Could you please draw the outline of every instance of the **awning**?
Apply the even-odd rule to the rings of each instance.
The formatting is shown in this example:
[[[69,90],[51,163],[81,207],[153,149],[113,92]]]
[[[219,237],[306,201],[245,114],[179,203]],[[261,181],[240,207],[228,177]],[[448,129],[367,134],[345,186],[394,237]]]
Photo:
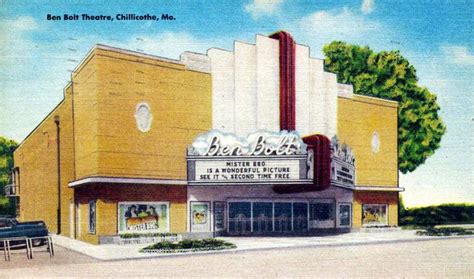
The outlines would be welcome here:
[[[140,178],[115,177],[103,177],[97,176],[99,177],[88,177],[73,181],[69,182],[68,185],[70,187],[77,187],[89,184],[97,183],[126,184],[149,184],[172,185],[187,185],[187,180],[182,180],[162,179]]]
[[[402,187],[401,187],[375,186],[356,186],[354,190],[357,191],[376,191],[395,192],[402,192],[406,189]]]

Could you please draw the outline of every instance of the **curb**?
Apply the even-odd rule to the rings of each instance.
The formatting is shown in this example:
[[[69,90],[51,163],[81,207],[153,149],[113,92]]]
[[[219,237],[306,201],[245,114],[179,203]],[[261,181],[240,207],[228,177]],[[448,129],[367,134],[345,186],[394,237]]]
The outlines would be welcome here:
[[[335,247],[354,246],[373,245],[395,243],[404,243],[424,241],[434,241],[457,239],[467,239],[474,238],[474,235],[468,235],[466,236],[451,236],[431,237],[419,236],[419,238],[383,240],[376,240],[356,242],[332,243],[321,243],[307,244],[287,246],[271,247],[235,249],[218,250],[208,251],[202,251],[183,253],[157,254],[147,254],[147,256],[127,257],[112,259],[107,259],[87,254],[77,250],[57,244],[55,244],[69,250],[74,251],[95,259],[106,262],[129,260],[141,260],[161,258],[186,257],[199,255],[201,256],[215,254],[233,254],[260,251],[267,251],[283,249],[302,249],[321,247]]]

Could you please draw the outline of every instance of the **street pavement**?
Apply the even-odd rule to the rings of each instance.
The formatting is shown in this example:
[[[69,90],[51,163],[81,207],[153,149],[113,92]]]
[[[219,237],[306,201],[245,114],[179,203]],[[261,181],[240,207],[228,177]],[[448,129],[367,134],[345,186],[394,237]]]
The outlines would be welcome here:
[[[35,267],[54,266],[71,264],[100,262],[101,261],[82,254],[59,246],[55,246],[55,256],[51,258],[45,246],[34,248],[33,259],[29,260],[27,258],[25,249],[11,249],[11,257],[10,261],[4,261],[3,249],[0,249],[0,277],[1,279],[5,269],[10,269],[26,267],[28,268]]]
[[[379,232],[375,233],[357,232],[333,235],[316,236],[308,237],[226,237],[220,238],[235,244],[238,248],[230,250],[203,252],[194,252],[193,254],[223,253],[247,251],[248,250],[267,250],[283,248],[293,248],[312,247],[335,246],[360,245],[367,244],[399,242],[408,242],[434,239],[438,239],[441,237],[420,236],[416,235],[414,230],[399,230],[395,231]],[[100,245],[94,245],[64,237],[54,235],[53,240],[55,244],[100,260],[116,260],[145,258],[186,256],[190,253],[180,254],[152,254],[139,252],[139,250],[148,244],[118,245],[114,244]]]
[[[26,257],[15,256],[10,263],[0,262],[0,278],[37,277],[179,277],[247,277],[280,278],[284,277],[339,278],[421,278],[471,278],[474,273],[474,237],[466,238],[441,238],[422,241],[412,241],[369,243],[360,243],[356,245],[289,247],[281,247],[272,249],[242,250],[240,252],[226,253],[195,254],[177,257],[161,257],[137,260],[99,261],[85,257],[75,252],[59,248],[54,258],[48,265],[49,255],[36,253],[35,259],[27,261]],[[14,261],[23,262],[20,268]],[[40,265],[36,262],[46,263]]]

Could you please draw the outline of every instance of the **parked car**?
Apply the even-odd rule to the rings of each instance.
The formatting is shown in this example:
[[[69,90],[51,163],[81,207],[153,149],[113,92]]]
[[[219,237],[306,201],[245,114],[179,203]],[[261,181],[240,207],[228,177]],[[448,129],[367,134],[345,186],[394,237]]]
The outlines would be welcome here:
[[[37,221],[19,222],[13,218],[0,218],[0,247],[3,247],[3,242],[2,240],[11,238],[24,237],[32,238],[35,237],[44,237],[49,235],[48,229],[46,225],[43,221]],[[33,239],[32,243],[34,247],[35,246],[40,246],[46,244],[46,238],[39,239]],[[13,241],[9,244],[12,246],[24,245],[26,243],[23,241]]]

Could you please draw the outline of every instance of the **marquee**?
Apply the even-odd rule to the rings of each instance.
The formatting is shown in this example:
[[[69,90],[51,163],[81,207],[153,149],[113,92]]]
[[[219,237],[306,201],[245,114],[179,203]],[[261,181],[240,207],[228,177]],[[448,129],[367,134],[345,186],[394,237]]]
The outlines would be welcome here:
[[[241,184],[312,184],[312,174],[313,159],[312,152],[307,152],[307,147],[297,132],[293,131],[270,132],[262,130],[252,133],[246,138],[242,138],[230,133],[225,133],[218,130],[212,130],[207,133],[198,136],[189,147],[187,152],[188,170],[188,185]]]

